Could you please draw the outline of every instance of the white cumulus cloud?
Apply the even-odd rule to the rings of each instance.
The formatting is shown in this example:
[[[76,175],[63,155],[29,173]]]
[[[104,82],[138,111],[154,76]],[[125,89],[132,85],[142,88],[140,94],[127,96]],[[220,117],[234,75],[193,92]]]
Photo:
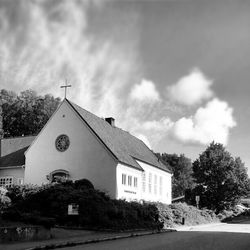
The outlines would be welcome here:
[[[130,97],[131,99],[143,102],[156,102],[160,100],[160,97],[158,92],[156,88],[154,83],[148,80],[143,79],[140,84],[135,84],[132,88],[130,93]]]
[[[135,136],[145,143],[146,144],[148,148],[152,149],[151,145],[148,139],[145,135],[141,134],[136,134]]]
[[[227,102],[215,98],[208,102],[205,107],[200,107],[192,117],[186,118],[184,117],[178,120],[173,127],[173,133],[174,137],[181,141],[185,143],[190,143],[207,144],[213,141],[221,143],[225,145],[227,144],[229,135],[230,129],[236,126],[236,122],[233,116],[233,109],[229,106]]]
[[[141,125],[141,129],[147,130],[150,131],[161,132],[168,131],[173,125],[173,123],[170,118],[166,117],[161,118],[163,119],[158,120],[146,121],[142,124]]]
[[[189,74],[179,79],[179,81],[175,84],[167,88],[168,93],[171,99],[181,104],[188,105],[192,105],[200,103],[202,100],[206,100],[212,97],[213,93],[211,89],[210,88],[213,82],[213,81],[209,79],[198,69],[194,69]]]

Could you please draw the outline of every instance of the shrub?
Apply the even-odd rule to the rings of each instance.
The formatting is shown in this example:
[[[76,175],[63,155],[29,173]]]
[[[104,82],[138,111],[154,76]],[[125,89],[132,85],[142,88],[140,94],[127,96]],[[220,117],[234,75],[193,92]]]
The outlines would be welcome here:
[[[85,183],[89,182],[85,180],[80,180],[77,184],[72,182],[49,185],[32,189],[17,189],[12,189],[10,193],[15,201],[5,214],[5,218],[13,218],[17,219],[22,217],[25,222],[41,224],[44,217],[47,218],[54,218],[55,222],[60,225],[82,226],[88,228],[124,229],[147,228],[157,229],[162,228],[163,224],[159,220],[159,215],[158,210],[154,204],[142,204],[135,202],[127,202],[123,200],[113,200],[103,192],[93,189],[90,184],[87,189]],[[68,215],[68,205],[75,203],[79,205],[79,216],[73,215],[75,216]],[[50,225],[49,219],[44,219],[46,223]],[[39,217],[39,221],[34,219]]]
[[[79,179],[81,180],[76,180],[74,183],[76,189],[94,189],[94,185],[88,180],[86,179]]]
[[[185,203],[176,203],[168,205],[163,204],[161,203],[157,203],[156,205],[159,211],[160,220],[164,223],[164,228],[173,227],[177,226],[182,224],[184,218],[186,226],[187,225],[192,225],[208,223],[215,221],[219,221],[218,220],[215,214],[211,211],[206,209],[200,210],[193,206],[190,206]]]
[[[55,220],[54,218],[44,217],[39,216],[39,214],[31,213],[25,213],[27,214],[22,214],[22,218],[21,221],[27,224],[41,225],[47,228],[50,228],[54,226],[56,221]]]
[[[11,199],[7,196],[7,192],[8,192],[6,188],[2,187],[0,187],[0,211],[2,211],[10,205],[11,201]]]

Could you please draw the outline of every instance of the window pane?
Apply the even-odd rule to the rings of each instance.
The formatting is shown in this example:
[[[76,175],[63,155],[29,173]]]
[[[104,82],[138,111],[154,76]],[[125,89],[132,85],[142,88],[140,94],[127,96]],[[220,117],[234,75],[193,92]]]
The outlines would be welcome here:
[[[128,185],[131,186],[132,186],[132,176],[128,176]]]
[[[134,177],[134,187],[137,187],[137,177]]]
[[[152,175],[153,174],[149,173],[149,183],[148,187],[149,189],[149,193],[151,193],[151,187],[152,179]]]
[[[154,194],[157,194],[157,175],[154,175]]]
[[[142,174],[142,189],[144,193],[146,190],[146,174],[144,171]]]
[[[122,184],[125,185],[126,185],[126,174],[122,174]]]
[[[3,186],[8,187],[12,186],[13,182],[13,177],[1,177],[0,180],[0,186]]]

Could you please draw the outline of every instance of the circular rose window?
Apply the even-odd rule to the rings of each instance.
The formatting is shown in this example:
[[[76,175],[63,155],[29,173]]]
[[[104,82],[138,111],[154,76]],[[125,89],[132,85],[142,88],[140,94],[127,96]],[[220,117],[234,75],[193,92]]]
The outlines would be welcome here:
[[[61,152],[63,152],[67,150],[70,144],[70,141],[68,136],[66,135],[61,135],[59,136],[58,136],[55,142],[56,149]]]

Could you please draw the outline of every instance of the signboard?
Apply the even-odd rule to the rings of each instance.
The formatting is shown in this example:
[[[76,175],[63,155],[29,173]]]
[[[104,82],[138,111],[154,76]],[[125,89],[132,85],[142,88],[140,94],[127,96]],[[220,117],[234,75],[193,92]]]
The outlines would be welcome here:
[[[79,215],[79,205],[77,204],[69,204],[68,207],[68,215]]]

